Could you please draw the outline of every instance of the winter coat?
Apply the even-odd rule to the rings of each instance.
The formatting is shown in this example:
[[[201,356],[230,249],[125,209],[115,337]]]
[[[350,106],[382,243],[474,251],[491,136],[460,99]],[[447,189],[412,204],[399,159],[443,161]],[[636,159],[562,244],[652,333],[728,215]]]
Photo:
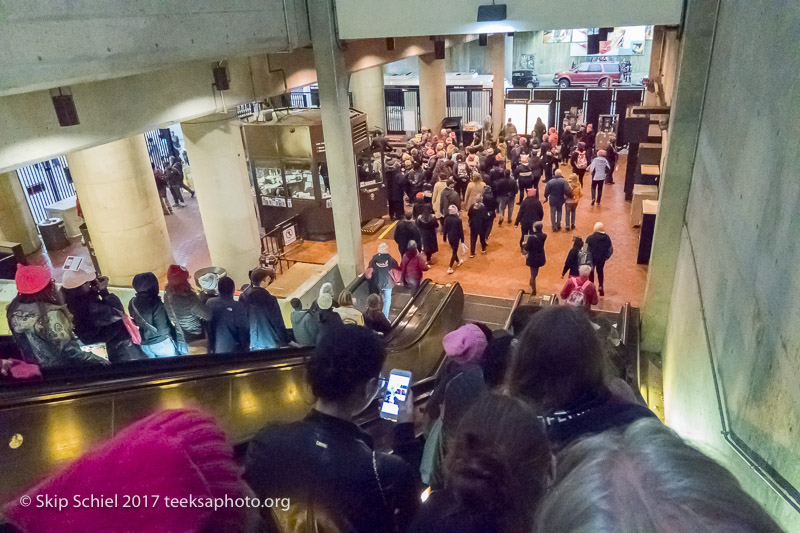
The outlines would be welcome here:
[[[551,206],[560,207],[572,193],[572,192],[567,181],[562,178],[555,178],[547,182],[544,194],[545,200],[548,200]]]
[[[477,196],[482,195],[486,185],[482,180],[476,181],[471,181],[467,186],[465,194],[464,209],[468,211],[476,201]]]
[[[496,198],[500,199],[502,197],[514,199],[519,190],[517,184],[509,175],[505,174],[502,178],[494,182],[493,188]]]
[[[442,191],[440,199],[440,213],[449,213],[448,209],[450,205],[454,205],[461,209],[461,199],[459,194],[455,190],[448,187]]]
[[[486,186],[483,192],[483,202],[486,207],[487,211],[493,220],[496,215],[497,209],[499,208],[499,204],[491,188]]]
[[[434,212],[436,218],[441,218],[446,215],[446,211],[443,213],[441,210],[441,195],[443,191],[447,188],[446,180],[441,180],[437,181],[433,188],[433,192],[431,200]]]
[[[419,244],[420,238],[420,233],[413,221],[409,220],[402,220],[397,223],[394,232],[394,240],[398,245],[401,254],[404,253],[408,246],[408,243],[413,240]]]
[[[418,287],[422,281],[427,264],[426,256],[423,252],[408,250],[403,256],[401,264],[401,273],[404,286],[409,287]]]
[[[70,315],[65,306],[47,302],[20,303],[15,297],[5,311],[12,337],[25,362],[38,365],[42,368],[48,368],[90,365],[106,365],[108,361],[89,352],[83,352],[73,330]]]
[[[380,309],[374,310],[367,309],[364,313],[364,318],[365,326],[374,331],[386,334],[391,330],[391,323],[386,317]]]
[[[547,235],[541,232],[533,232],[528,238],[524,246],[525,251],[527,252],[526,265],[530,267],[540,267],[546,265],[545,251],[544,246],[547,236]]]
[[[291,316],[292,331],[296,343],[302,346],[314,346],[320,329],[319,319],[317,314],[309,310],[296,310],[292,311]]]
[[[538,178],[542,176],[544,168],[544,164],[541,158],[537,156],[530,156],[528,166],[530,167],[533,179]]]
[[[604,157],[598,156],[591,163],[588,170],[592,176],[592,181],[604,181],[611,171],[611,168],[608,162]]]
[[[187,343],[204,337],[203,321],[209,321],[211,314],[209,308],[204,305],[196,293],[190,290],[178,292],[172,290],[167,286],[164,295],[164,305],[170,319],[175,326],[178,343]]]
[[[440,223],[432,216],[426,217],[424,214],[416,218],[416,223],[420,233],[422,249],[429,255],[438,251],[438,240],[436,231]]]
[[[210,313],[210,318],[208,330],[208,349],[210,353],[224,354],[250,351],[250,328],[247,304],[236,301],[231,297],[218,296],[209,300],[206,305]]]
[[[170,321],[163,303],[158,295],[152,296],[137,293],[135,297],[131,299],[128,305],[128,310],[129,314],[139,329],[142,339],[141,345],[149,345],[156,344],[168,339],[175,339],[176,335],[174,326]]]
[[[562,272],[562,278],[568,271],[570,277],[579,277],[580,257],[580,249],[576,248],[571,248],[566,258],[564,266]]]
[[[530,188],[533,184],[534,180],[533,179],[532,171],[529,165],[525,164],[518,164],[514,171],[514,175],[517,181],[519,188],[524,190]]]
[[[611,240],[607,234],[599,232],[594,232],[585,241],[594,263],[607,261],[613,255],[613,248]]]
[[[484,204],[482,203],[475,203],[470,209],[468,213],[468,222],[471,234],[476,235],[486,235],[491,227],[493,218],[489,214]]]
[[[579,181],[577,177],[573,178],[570,176],[567,181],[572,195],[570,198],[569,194],[566,200],[566,204],[571,205],[577,205],[579,201],[582,196],[582,188]]]
[[[456,247],[460,242],[464,242],[464,234],[462,222],[458,215],[450,214],[445,217],[444,222],[444,234],[446,242],[450,243],[451,247]]]
[[[289,344],[289,339],[278,300],[263,287],[252,287],[248,292],[247,301],[250,329],[250,350],[272,349]]]
[[[543,219],[544,213],[542,204],[536,196],[528,196],[523,201],[517,214],[515,225],[521,224],[523,228],[532,228],[534,223]]]

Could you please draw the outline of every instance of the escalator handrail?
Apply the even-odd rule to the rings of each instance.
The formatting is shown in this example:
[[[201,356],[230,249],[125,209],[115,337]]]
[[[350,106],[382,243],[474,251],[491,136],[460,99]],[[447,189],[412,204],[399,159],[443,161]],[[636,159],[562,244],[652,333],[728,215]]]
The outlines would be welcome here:
[[[508,316],[506,320],[503,325],[503,329],[508,330],[510,329],[512,317],[514,312],[520,305],[521,301],[525,294],[524,290],[520,289],[517,294],[512,305]]]
[[[304,364],[313,347],[286,347],[275,350],[267,350],[235,354],[200,354],[186,357],[157,359],[160,372],[156,375],[152,374],[153,359],[128,362],[125,366],[97,368],[102,373],[99,379],[75,383],[74,379],[85,378],[85,368],[63,369],[63,375],[37,383],[25,382],[9,383],[0,388],[0,408],[11,407],[60,399],[69,399],[98,394],[112,390],[116,392],[156,385],[167,385],[202,378],[208,378],[225,374],[234,375],[293,366]],[[456,287],[451,287],[451,291],[440,303],[419,335],[402,347],[392,347],[392,351],[402,351],[410,348],[426,335],[441,312],[443,306],[451,297]],[[171,366],[179,367],[167,376],[164,370]],[[403,311],[409,310],[413,301],[413,297]],[[72,382],[73,388],[64,390]],[[397,316],[405,316],[404,312]]]
[[[400,351],[407,350],[417,343],[426,336],[432,327],[435,320],[429,320],[427,324],[426,323],[412,340],[404,346],[394,347],[392,348]],[[452,298],[456,291],[455,289],[462,290],[458,282],[453,282],[449,287],[449,291],[437,306],[437,307],[431,317],[438,317],[439,315]]]
[[[413,303],[414,299],[418,296],[425,287],[433,281],[426,278],[421,283],[415,290],[410,299],[398,313],[392,321],[391,324],[393,330],[398,325]],[[347,290],[354,295],[358,288],[362,283],[368,282],[367,278],[363,274],[359,274],[357,278],[347,286]]]

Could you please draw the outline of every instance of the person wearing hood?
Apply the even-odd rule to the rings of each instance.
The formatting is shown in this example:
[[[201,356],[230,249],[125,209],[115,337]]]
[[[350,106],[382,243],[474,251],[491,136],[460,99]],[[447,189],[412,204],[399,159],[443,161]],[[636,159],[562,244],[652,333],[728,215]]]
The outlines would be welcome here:
[[[141,350],[150,358],[169,357],[179,355],[175,341],[176,334],[174,326],[170,321],[163,303],[159,295],[159,285],[157,277],[151,271],[135,275],[131,284],[136,293],[128,305],[128,312],[141,333]]]
[[[422,249],[430,266],[432,262],[433,255],[438,252],[438,243],[437,230],[439,223],[433,215],[433,208],[429,205],[425,205],[421,213],[416,219],[416,225],[420,234]]]
[[[408,247],[409,242],[412,241],[419,242],[421,237],[419,232],[412,218],[412,213],[405,213],[403,219],[396,224],[394,232],[394,239],[398,246],[401,257],[404,255]]]
[[[440,212],[445,213],[449,213],[449,206],[455,206],[459,211],[461,207],[461,199],[459,194],[455,190],[455,182],[452,178],[448,178],[446,182],[446,187],[442,192],[440,198]]]
[[[312,309],[303,309],[303,305],[299,298],[292,298],[290,302],[293,310],[291,316],[292,332],[296,343],[301,346],[311,346],[315,345],[320,327],[318,315],[318,307],[315,311],[312,304]]]
[[[386,186],[389,208],[389,215],[391,219],[398,220],[402,218],[404,209],[404,202],[403,198],[404,192],[404,181],[399,162],[396,158],[391,157],[387,157],[385,170]]]
[[[615,184],[613,178],[613,174],[615,170],[617,160],[617,156],[618,157],[613,145],[613,142],[609,142],[609,143],[605,151],[606,153],[606,159],[609,164],[609,171],[607,174],[605,182],[607,184]]]
[[[597,222],[594,227],[594,232],[586,240],[587,247],[592,259],[592,270],[590,278],[594,283],[594,275],[596,270],[597,274],[599,295],[604,297],[604,268],[605,262],[613,255],[613,246],[610,238],[606,233],[602,222]]]
[[[510,225],[513,218],[513,212],[518,189],[516,181],[510,176],[510,172],[505,169],[499,179],[493,181],[492,186],[497,200],[499,204],[499,225],[503,226],[504,216],[507,210],[507,219]]]
[[[220,279],[218,287],[219,296],[209,300],[206,305],[210,313],[210,318],[208,326],[208,348],[210,353],[221,354],[226,354],[246,352],[250,351],[250,327],[247,304],[234,300],[235,282],[227,276]]]
[[[602,196],[603,186],[607,176],[611,172],[611,168],[606,158],[605,159],[606,154],[605,150],[599,150],[597,156],[593,160],[588,169],[592,177],[591,191],[592,201],[592,205],[595,205],[595,201],[599,206]]]
[[[265,287],[274,274],[271,269],[257,268],[250,273],[250,285],[240,298],[240,302],[245,301],[248,307],[250,330],[250,350],[265,350],[289,345],[289,335],[285,325],[279,303],[276,297],[270,293]],[[246,300],[242,299],[246,292]]]
[[[210,319],[211,315],[209,308],[204,305],[189,283],[189,272],[181,265],[170,265],[167,272],[167,283],[164,294],[164,305],[168,315],[176,330],[176,338],[179,354],[184,355],[190,354],[188,344],[205,338],[204,323]]]
[[[537,294],[536,287],[536,280],[540,268],[546,264],[545,248],[544,248],[547,235],[543,233],[543,225],[541,221],[533,223],[533,231],[528,237],[523,249],[527,252],[526,263],[530,270],[530,284],[533,296]]]
[[[124,321],[125,309],[119,298],[107,290],[108,278],[96,278],[95,273],[80,269],[76,271],[67,270],[63,275],[61,291],[68,308],[73,317],[75,332],[83,344],[94,344],[105,343],[110,363],[115,363],[143,359],[147,357],[137,345],[133,343]]]
[[[569,175],[567,182],[572,194],[567,196],[565,203],[565,230],[567,231],[575,229],[575,224],[577,207],[582,194],[582,188],[577,174],[573,173]]]
[[[341,327],[344,325],[341,315],[336,312],[334,308],[334,299],[331,294],[324,292],[319,295],[315,303],[315,310],[319,324],[319,326],[316,343],[333,329]]]
[[[389,249],[387,243],[380,243],[377,252],[371,259],[367,269],[366,276],[369,281],[370,293],[378,293],[382,294],[384,301],[384,306],[383,311],[388,319],[391,307],[392,295],[392,289],[395,284],[395,276],[399,277],[399,267],[398,263],[389,253]]]
[[[17,294],[7,306],[6,315],[11,335],[25,363],[38,365],[41,369],[90,365],[107,365],[108,361],[90,352],[83,352],[73,329],[72,318],[66,307],[59,297],[52,275],[47,267],[36,265],[18,265],[15,277]]]
[[[569,252],[568,252],[562,272],[562,279],[568,272],[570,277],[579,277],[580,257],[580,253],[585,242],[577,235],[573,240],[573,245]]]
[[[425,254],[419,251],[416,241],[412,240],[408,244],[407,250],[403,256],[401,262],[401,277],[403,285],[407,288],[415,289],[420,286],[427,266],[427,260]]]
[[[440,488],[443,480],[441,468],[447,439],[457,427],[462,415],[467,411],[472,404],[488,392],[481,366],[489,341],[483,330],[476,324],[468,323],[444,336],[442,344],[445,355],[444,367],[439,377],[426,407],[426,412],[432,421],[439,419],[441,426],[441,438],[426,445],[426,455],[429,451],[429,446],[433,446],[430,463],[427,467],[423,458],[423,480],[432,486]]]
[[[468,212],[468,223],[470,231],[470,258],[475,257],[476,242],[480,239],[481,247],[481,253],[485,254],[487,245],[486,238],[492,219],[489,215],[485,205],[484,206],[482,196],[478,196],[475,202]]]
[[[550,212],[551,226],[554,233],[560,231],[564,204],[566,200],[572,196],[572,191],[567,181],[563,179],[560,168],[556,172],[554,179],[548,181],[545,188],[544,197],[550,206]]]
[[[534,223],[542,221],[543,217],[543,207],[533,189],[531,189],[522,204],[515,220],[515,226],[521,226],[521,234],[519,244],[521,250],[524,255],[525,252],[523,246],[525,237],[533,231],[533,227]]]
[[[584,175],[590,163],[590,156],[586,148],[585,143],[579,142],[576,149],[572,154],[570,158],[570,163],[573,169],[573,171],[578,177],[581,187],[583,186],[583,181]]]
[[[498,202],[491,187],[486,185],[483,190],[482,198],[484,206],[486,207],[487,213],[490,219],[489,227],[485,237],[487,243],[493,227],[493,223],[496,217],[499,206]]]
[[[561,161],[566,162],[569,158],[571,149],[573,145],[575,137],[568,124],[564,129],[561,140],[561,148],[560,157]]]
[[[444,220],[443,231],[445,242],[449,243],[452,249],[452,253],[447,273],[452,275],[454,266],[460,266],[464,260],[459,260],[458,253],[459,245],[464,242],[464,234],[462,222],[458,214],[458,209],[454,204],[449,207],[448,215]]]
[[[536,139],[541,140],[544,134],[546,133],[547,129],[541,118],[542,117],[537,117],[536,122],[533,129],[532,136]]]

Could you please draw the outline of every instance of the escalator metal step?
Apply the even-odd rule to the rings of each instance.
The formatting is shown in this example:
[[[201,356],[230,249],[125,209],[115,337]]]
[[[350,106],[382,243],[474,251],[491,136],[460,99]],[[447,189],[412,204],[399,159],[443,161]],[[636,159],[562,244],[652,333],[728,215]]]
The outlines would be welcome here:
[[[511,312],[515,300],[480,295],[464,294],[464,304],[463,319],[464,323],[477,322],[481,322],[494,330],[503,328],[507,319]]]

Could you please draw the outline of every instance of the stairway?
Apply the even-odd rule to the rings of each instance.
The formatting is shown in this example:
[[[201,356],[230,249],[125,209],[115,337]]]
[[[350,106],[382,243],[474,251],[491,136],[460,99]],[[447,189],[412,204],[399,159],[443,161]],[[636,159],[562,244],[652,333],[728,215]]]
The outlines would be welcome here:
[[[514,303],[514,299],[509,299],[478,295],[469,294],[465,294],[464,298],[463,319],[464,323],[481,322],[487,325],[490,329],[494,330],[503,329],[512,309]]]

